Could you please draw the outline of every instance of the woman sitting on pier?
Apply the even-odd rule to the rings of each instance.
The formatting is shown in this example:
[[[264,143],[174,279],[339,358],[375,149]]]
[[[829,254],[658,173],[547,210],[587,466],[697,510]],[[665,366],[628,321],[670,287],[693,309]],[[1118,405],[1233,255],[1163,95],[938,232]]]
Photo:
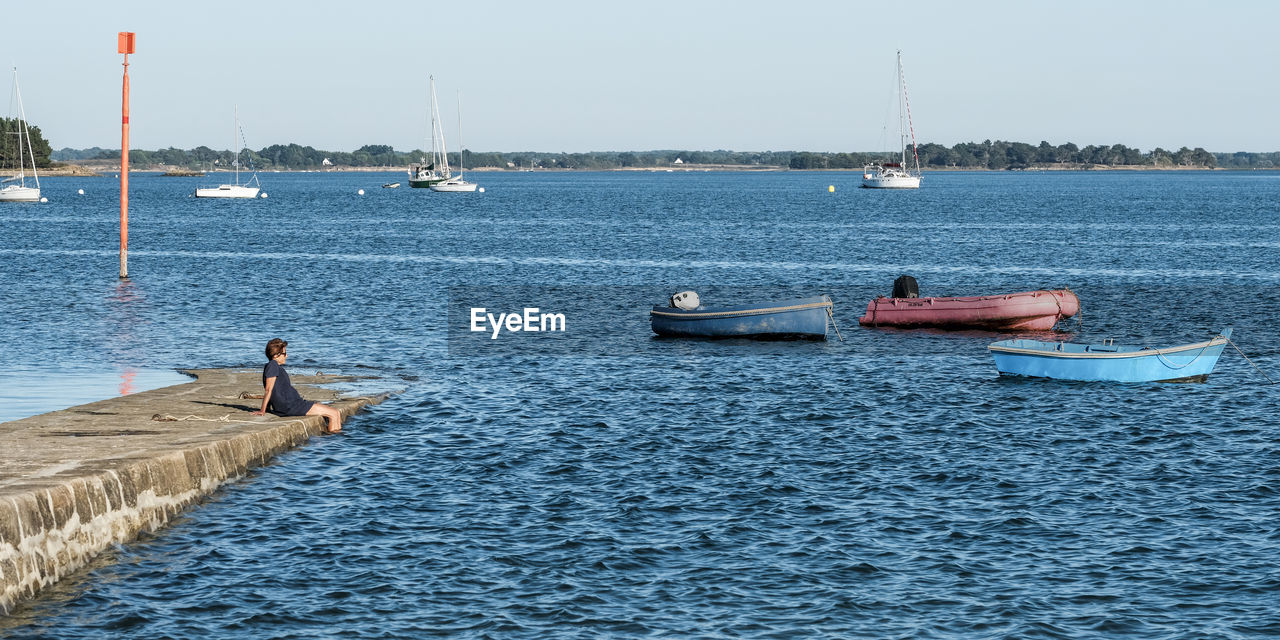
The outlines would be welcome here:
[[[338,433],[341,429],[341,413],[335,408],[319,403],[304,400],[293,386],[284,367],[287,356],[287,342],[279,338],[273,338],[267,343],[265,351],[269,361],[265,366],[263,373],[264,397],[261,409],[252,415],[264,415],[268,409],[277,414],[287,416],[301,416],[322,415],[328,420],[328,433]]]

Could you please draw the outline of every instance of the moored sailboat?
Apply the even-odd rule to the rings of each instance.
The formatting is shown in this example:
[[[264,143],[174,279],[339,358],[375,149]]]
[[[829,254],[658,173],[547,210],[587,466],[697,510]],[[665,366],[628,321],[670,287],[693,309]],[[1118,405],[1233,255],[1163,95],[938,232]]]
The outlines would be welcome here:
[[[918,154],[911,117],[901,56],[901,51],[897,51],[898,86],[898,110],[899,162],[870,163],[864,166],[861,188],[902,189],[918,189],[921,182]],[[915,168],[913,173],[908,167],[905,154],[907,134],[909,130]]]
[[[0,187],[0,202],[39,202],[41,193],[38,175],[35,165],[34,149],[31,143],[29,128],[25,115],[15,66],[13,73],[13,89],[18,109],[17,130],[9,133],[17,137],[16,174],[1,181],[6,186]],[[25,173],[26,163],[29,159],[34,186],[28,186]]]
[[[195,192],[195,198],[218,198],[251,199],[258,197],[261,188],[255,171],[249,180],[242,184],[239,180],[239,148],[237,147],[233,157],[233,163],[235,175],[233,184],[224,184],[217,187],[197,188]],[[233,133],[233,148],[239,139],[238,105],[235,110]]]
[[[429,113],[431,142],[430,140],[431,153],[429,161],[425,157],[420,163],[411,163],[409,167],[409,183],[411,188],[427,188],[434,184],[445,181],[452,176],[448,162],[443,130],[439,117],[439,112],[434,81],[434,77],[430,76],[430,98]]]
[[[458,175],[439,182],[431,184],[429,188],[434,191],[441,192],[475,192],[478,186],[477,184],[469,182],[464,179],[464,163],[463,158],[464,150],[462,145],[461,126],[461,118],[460,114],[461,108],[459,95],[458,105],[459,153],[459,170]]]

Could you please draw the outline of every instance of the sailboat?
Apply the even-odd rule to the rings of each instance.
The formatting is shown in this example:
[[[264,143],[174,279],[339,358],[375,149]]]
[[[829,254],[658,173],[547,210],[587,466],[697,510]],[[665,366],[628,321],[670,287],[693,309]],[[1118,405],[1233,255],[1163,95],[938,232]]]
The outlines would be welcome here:
[[[15,175],[0,181],[8,186],[0,187],[0,202],[40,202],[40,187],[35,165],[34,150],[31,143],[29,130],[22,103],[16,66],[13,73],[13,86],[18,108],[17,132],[8,132],[18,138],[18,150]],[[24,163],[29,159],[35,187],[27,186]]]
[[[478,185],[464,180],[463,176],[464,170],[463,154],[464,150],[462,145],[461,126],[461,114],[460,93],[458,100],[459,158],[459,171],[457,177],[452,177],[437,183],[430,185],[431,190],[439,192],[476,192]]]
[[[236,150],[233,161],[235,176],[233,184],[224,184],[217,187],[203,188],[196,188],[195,197],[200,198],[223,198],[252,199],[257,197],[261,188],[255,171],[250,179],[242,185],[239,180],[239,155],[240,147],[236,146],[239,141],[238,104],[235,110],[235,115],[233,133],[233,146]]]
[[[921,178],[917,148],[911,119],[905,79],[903,71],[901,51],[897,53],[898,89],[898,125],[900,157],[899,162],[872,163],[864,166],[862,182],[861,186],[865,188],[908,189],[919,189]],[[914,172],[908,169],[905,155],[906,143],[906,135],[909,130],[911,138],[911,145],[915,167]]]
[[[430,102],[431,154],[430,161],[424,158],[421,163],[411,163],[409,167],[410,184],[411,188],[425,188],[452,177],[448,163],[443,131],[439,118],[439,112],[434,81],[434,77],[430,75]]]

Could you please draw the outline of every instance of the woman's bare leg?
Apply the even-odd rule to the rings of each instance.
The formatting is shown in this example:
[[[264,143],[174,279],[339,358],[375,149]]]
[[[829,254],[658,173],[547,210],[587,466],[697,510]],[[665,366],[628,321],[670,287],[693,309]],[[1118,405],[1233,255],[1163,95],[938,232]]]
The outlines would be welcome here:
[[[328,422],[327,432],[331,433],[336,433],[341,431],[341,413],[336,409],[330,406],[319,403],[316,403],[308,410],[307,415],[319,415],[324,416]]]

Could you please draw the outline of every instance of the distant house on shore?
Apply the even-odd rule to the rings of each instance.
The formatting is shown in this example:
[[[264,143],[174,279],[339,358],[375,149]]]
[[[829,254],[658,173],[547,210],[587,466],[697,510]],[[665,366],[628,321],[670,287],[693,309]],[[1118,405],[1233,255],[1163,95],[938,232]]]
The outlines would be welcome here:
[[[678,157],[674,160],[673,164],[682,164],[684,163],[682,159],[679,157]]]
[[[326,157],[322,161],[322,166],[333,166],[333,164],[330,159]]]

